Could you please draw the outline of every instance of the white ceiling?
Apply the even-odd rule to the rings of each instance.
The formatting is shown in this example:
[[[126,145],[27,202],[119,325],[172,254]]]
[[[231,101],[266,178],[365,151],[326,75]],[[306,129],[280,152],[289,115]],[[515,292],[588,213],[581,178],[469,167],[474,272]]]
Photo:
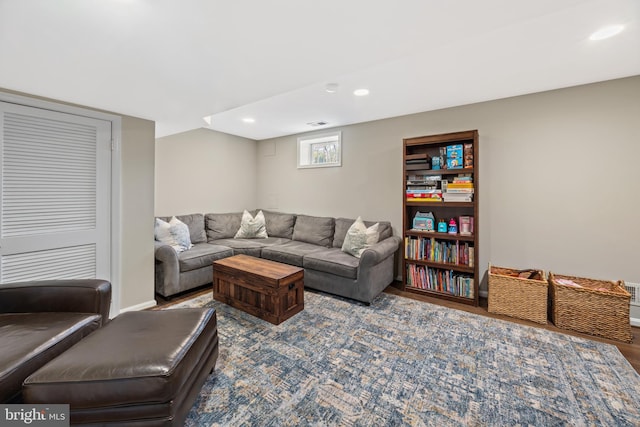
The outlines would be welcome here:
[[[211,115],[211,129],[255,139],[261,139],[315,130],[307,122],[327,121],[325,128],[640,74],[640,1],[636,0],[316,0],[0,0],[0,87],[154,120],[158,137],[207,126],[202,117]],[[593,31],[610,24],[625,24],[625,31],[612,38],[596,42],[587,39]],[[354,97],[352,92],[358,88],[369,88],[370,96]],[[339,92],[331,94],[324,90],[327,83],[338,83]],[[243,123],[244,117],[254,117],[255,123]]]

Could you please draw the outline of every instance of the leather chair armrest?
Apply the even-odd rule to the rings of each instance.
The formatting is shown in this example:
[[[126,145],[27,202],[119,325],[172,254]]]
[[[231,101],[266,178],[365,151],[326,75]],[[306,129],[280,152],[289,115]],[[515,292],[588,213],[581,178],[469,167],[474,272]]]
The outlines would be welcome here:
[[[94,313],[101,315],[103,325],[108,322],[112,293],[110,281],[97,279],[77,279],[73,280],[43,280],[9,283],[0,285],[0,313],[47,312],[61,312]]]

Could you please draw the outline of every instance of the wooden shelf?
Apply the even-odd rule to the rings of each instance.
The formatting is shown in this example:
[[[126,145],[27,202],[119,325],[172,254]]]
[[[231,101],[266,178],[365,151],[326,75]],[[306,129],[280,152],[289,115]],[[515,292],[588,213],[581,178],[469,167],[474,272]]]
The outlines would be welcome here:
[[[442,207],[463,207],[470,208],[474,207],[474,202],[426,202],[422,201],[414,202],[405,201],[405,206],[418,206],[423,207],[427,206]]]
[[[474,272],[474,266],[470,267],[466,265],[462,265],[456,264],[446,263],[416,259],[405,258],[405,262],[408,264],[413,264],[426,266],[446,270],[452,270],[461,272],[472,273]]]
[[[407,291],[477,306],[479,302],[479,290],[480,278],[478,265],[479,261],[478,204],[479,191],[478,162],[478,132],[474,130],[444,134],[403,139],[403,236],[407,245],[403,249],[403,275],[402,288]],[[406,198],[406,190],[422,184],[408,184],[409,177],[414,175],[441,176],[443,180],[450,182],[457,176],[471,176],[474,190],[472,202],[450,202],[411,201]],[[436,223],[443,219],[448,223],[450,219],[462,216],[471,216],[474,220],[474,234],[466,235],[421,231],[413,229],[413,219],[417,212],[432,212]],[[460,250],[456,256],[448,259],[464,259],[473,256],[474,266],[446,263],[406,258],[408,246],[412,255],[423,250],[418,244],[421,238],[427,239],[436,238],[437,250]],[[465,154],[472,158],[470,167],[453,169],[431,169],[429,163],[415,163],[406,161],[428,159],[443,155],[447,147],[454,144],[459,145],[470,147]],[[456,289],[465,288],[475,297],[470,298],[432,290],[422,289],[421,284],[427,280],[435,282],[449,283],[449,287]],[[435,184],[440,190],[443,184],[436,178]],[[464,161],[465,155],[457,160]],[[444,157],[440,164],[446,164]],[[419,177],[413,181],[423,179]]]
[[[406,286],[405,290],[413,293],[426,295],[456,302],[469,305],[478,306],[478,304],[474,301],[478,298],[470,298],[459,296],[453,295],[448,293],[412,287],[413,286]]]
[[[429,238],[434,238],[444,240],[460,241],[473,242],[476,238],[472,235],[465,235],[435,232],[414,230],[408,230],[404,233],[408,236],[411,236]]]
[[[430,166],[425,167],[429,163],[413,163],[409,164],[405,164],[405,170],[421,170],[421,175],[429,175],[427,176],[441,175],[445,176],[447,175],[468,174],[473,173],[473,168],[446,169],[431,169]]]

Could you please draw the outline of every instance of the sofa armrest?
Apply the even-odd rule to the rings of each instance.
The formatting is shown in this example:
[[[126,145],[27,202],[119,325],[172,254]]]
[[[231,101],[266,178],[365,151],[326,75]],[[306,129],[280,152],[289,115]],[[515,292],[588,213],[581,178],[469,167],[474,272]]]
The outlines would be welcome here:
[[[156,241],[154,241],[155,249],[155,260],[168,264],[173,264],[178,265],[178,255],[174,249],[170,246],[166,244]]]
[[[360,259],[359,268],[365,268],[373,266],[381,262],[390,256],[393,256],[400,246],[402,239],[397,236],[391,236],[364,250],[361,255]]]
[[[158,293],[164,296],[169,295],[171,291],[179,288],[180,276],[180,270],[178,254],[176,252],[171,246],[155,241],[156,277],[156,281],[155,286]]]
[[[109,281],[97,279],[76,279],[74,280],[44,280],[10,283],[0,285],[0,313],[56,312],[95,313],[101,315],[103,325],[108,323],[112,289]]]

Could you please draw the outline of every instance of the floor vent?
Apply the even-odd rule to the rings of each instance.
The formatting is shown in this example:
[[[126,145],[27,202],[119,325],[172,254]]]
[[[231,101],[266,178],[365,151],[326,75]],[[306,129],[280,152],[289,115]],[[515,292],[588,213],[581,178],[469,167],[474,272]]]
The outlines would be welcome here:
[[[627,291],[631,294],[631,297],[630,304],[634,306],[640,306],[640,284],[636,283],[625,282],[625,287]]]

